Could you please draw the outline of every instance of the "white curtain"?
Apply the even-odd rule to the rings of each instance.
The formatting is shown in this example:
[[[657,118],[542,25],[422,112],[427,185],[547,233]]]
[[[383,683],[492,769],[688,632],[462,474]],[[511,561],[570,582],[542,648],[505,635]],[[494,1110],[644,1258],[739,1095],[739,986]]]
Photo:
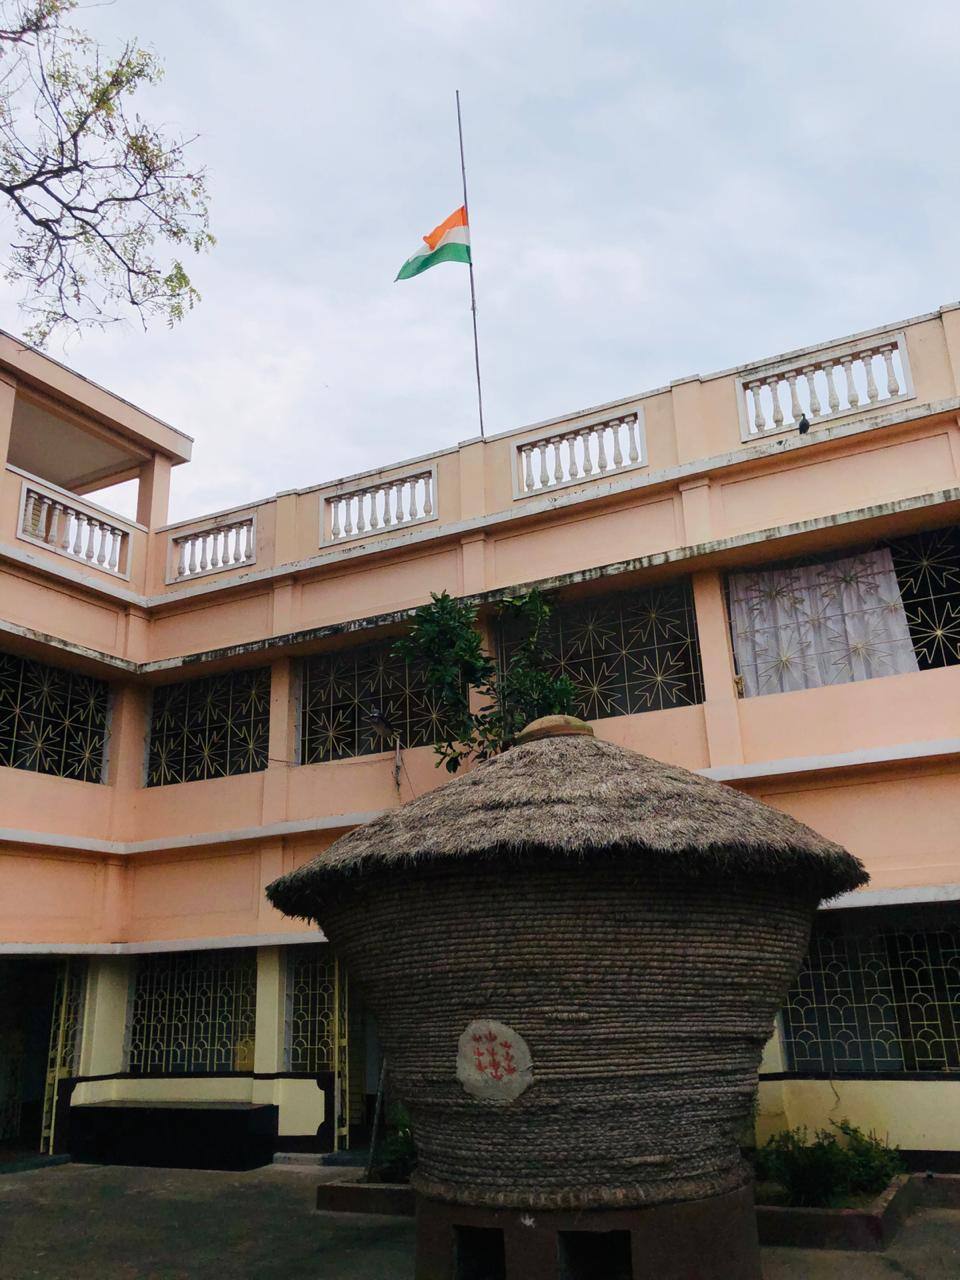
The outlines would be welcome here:
[[[729,580],[734,649],[745,696],[812,688],[919,670],[889,549],[882,549],[826,562],[731,575]]]

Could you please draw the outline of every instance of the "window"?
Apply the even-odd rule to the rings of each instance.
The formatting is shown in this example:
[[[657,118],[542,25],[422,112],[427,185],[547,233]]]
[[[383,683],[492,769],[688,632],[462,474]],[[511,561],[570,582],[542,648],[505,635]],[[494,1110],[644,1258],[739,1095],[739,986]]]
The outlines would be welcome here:
[[[0,765],[89,782],[103,783],[108,719],[109,690],[105,683],[94,678],[0,652]]]
[[[157,786],[254,772],[267,768],[269,727],[270,668],[259,668],[158,687],[153,694],[147,786]]]
[[[728,591],[734,650],[745,696],[820,687],[960,663],[960,530],[947,529],[916,535],[849,555],[795,562],[766,569],[729,575]]]
[[[201,1074],[231,1071],[252,1071],[255,1039],[256,951],[226,949],[141,956],[138,962],[131,995],[128,1034],[128,1070],[133,1074]]]
[[[579,604],[554,603],[545,638],[551,672],[570,677],[576,689],[576,713],[586,719],[633,714],[695,704],[703,701],[702,675],[691,589],[687,580],[666,586],[620,594]],[[507,653],[519,637],[505,625],[501,635],[501,651]]]
[[[402,748],[431,745],[442,737],[441,703],[428,690],[418,669],[392,654],[392,640],[356,648],[321,654],[304,661],[302,672],[301,736],[301,763],[308,764],[378,753],[393,747],[378,734],[371,721],[371,712],[378,710],[398,735]]]
[[[896,1073],[920,1071],[960,1072],[960,921],[954,908],[931,908],[915,914],[864,908],[854,912],[823,913],[819,916],[803,968],[787,998],[782,1014],[788,1070],[838,1074]]]
[[[334,1070],[338,1036],[336,1020],[338,981],[337,964],[330,947],[322,943],[284,948],[286,988],[286,1058],[290,1073],[315,1074]]]

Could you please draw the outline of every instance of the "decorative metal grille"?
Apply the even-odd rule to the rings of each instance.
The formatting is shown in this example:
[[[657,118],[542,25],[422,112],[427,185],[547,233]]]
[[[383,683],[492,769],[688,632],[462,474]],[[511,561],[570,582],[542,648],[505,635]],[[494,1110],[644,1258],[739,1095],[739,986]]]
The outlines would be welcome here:
[[[284,948],[286,976],[286,1055],[288,1068],[291,1072],[312,1075],[335,1070],[337,1029],[336,1020],[337,988],[336,962],[329,946],[320,944]]]
[[[250,1072],[253,1068],[255,1036],[256,978],[256,951],[246,949],[167,953],[140,957],[134,978],[128,1029],[128,1070],[133,1074],[203,1074],[231,1071]]]
[[[904,538],[889,544],[917,662],[921,670],[960,663],[960,527],[950,527]]]
[[[393,655],[391,641],[319,655],[304,661],[302,672],[301,739],[301,763],[309,764],[376,753],[392,748],[393,742],[386,742],[373,727],[370,714],[377,710],[397,733],[402,748],[431,745],[442,737],[442,705],[428,689],[418,668]]]
[[[105,747],[107,734],[109,689],[105,683],[94,678],[0,652],[0,765],[98,783],[103,781]]]
[[[545,638],[550,671],[570,678],[576,688],[576,713],[587,720],[692,705],[703,701],[703,683],[693,601],[689,582],[685,580],[665,586],[623,593],[579,604],[554,603]],[[505,657],[521,637],[508,623],[500,631],[500,654]]]
[[[270,668],[264,667],[158,687],[153,696],[147,786],[157,786],[254,772],[267,768],[269,730]]]
[[[41,1138],[41,1150],[53,1153],[60,1081],[77,1074],[82,1033],[87,971],[86,961],[69,957],[60,963],[56,974],[45,1083]]]
[[[782,1015],[789,1070],[841,1074],[894,1073],[919,1071],[960,1072],[960,925],[955,916],[937,919],[888,919],[879,924],[818,920],[803,968],[787,998]]]

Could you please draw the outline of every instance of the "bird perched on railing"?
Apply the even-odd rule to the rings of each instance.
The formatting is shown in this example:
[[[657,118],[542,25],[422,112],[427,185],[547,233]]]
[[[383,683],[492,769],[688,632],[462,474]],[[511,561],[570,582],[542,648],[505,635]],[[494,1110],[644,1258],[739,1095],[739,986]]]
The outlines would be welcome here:
[[[806,415],[803,413],[797,423],[797,429],[800,434],[806,434],[809,430],[811,425]]]

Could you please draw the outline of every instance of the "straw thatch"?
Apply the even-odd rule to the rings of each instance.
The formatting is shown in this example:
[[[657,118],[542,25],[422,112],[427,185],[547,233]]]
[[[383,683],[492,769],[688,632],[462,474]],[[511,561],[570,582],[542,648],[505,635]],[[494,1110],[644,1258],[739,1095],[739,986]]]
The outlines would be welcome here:
[[[792,819],[730,789],[593,738],[586,726],[567,725],[562,737],[533,736],[467,775],[347,835],[315,861],[271,884],[267,893],[282,911],[318,919],[375,1016],[394,1095],[409,1107],[418,1141],[417,1188],[427,1195],[468,1204],[545,1209],[627,1207],[720,1194],[748,1181],[735,1138],[749,1118],[760,1056],[778,1008],[803,958],[817,901],[865,881],[859,861]],[[479,1019],[514,1030],[530,1050],[531,1083],[519,1096],[498,1100],[469,1093],[458,1077],[458,1044]]]
[[[465,775],[369,822],[339,839],[317,859],[272,883],[266,890],[273,904],[285,913],[316,919],[328,884],[346,875],[411,864],[411,860],[470,858],[559,851],[579,859],[617,849],[654,855],[696,873],[697,869],[799,877],[823,899],[866,883],[864,866],[849,853],[796,820],[731,788],[578,731],[561,736],[535,737],[479,765]]]

